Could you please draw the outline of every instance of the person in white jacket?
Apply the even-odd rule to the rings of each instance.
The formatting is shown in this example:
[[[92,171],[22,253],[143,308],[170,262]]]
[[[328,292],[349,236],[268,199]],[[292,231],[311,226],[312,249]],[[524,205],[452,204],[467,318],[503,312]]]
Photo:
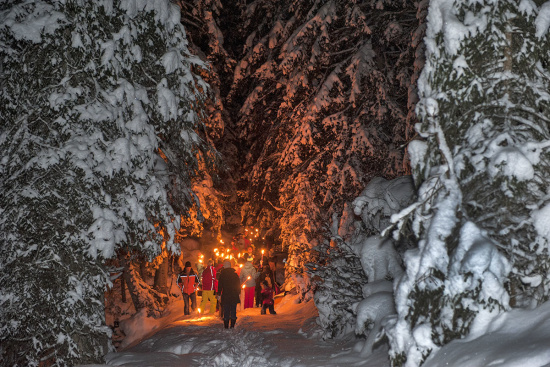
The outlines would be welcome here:
[[[244,265],[241,271],[240,275],[240,279],[241,283],[244,288],[245,292],[243,309],[254,307],[254,302],[256,279],[259,274],[256,270],[251,262],[247,261]]]

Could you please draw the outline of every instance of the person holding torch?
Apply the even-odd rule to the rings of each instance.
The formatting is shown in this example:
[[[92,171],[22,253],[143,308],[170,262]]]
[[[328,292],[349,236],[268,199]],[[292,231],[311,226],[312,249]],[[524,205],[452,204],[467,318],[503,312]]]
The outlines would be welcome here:
[[[254,300],[255,292],[256,280],[259,274],[254,267],[251,261],[246,261],[246,262],[241,271],[240,277],[240,281],[244,288],[245,292],[243,309],[250,308],[254,308]]]

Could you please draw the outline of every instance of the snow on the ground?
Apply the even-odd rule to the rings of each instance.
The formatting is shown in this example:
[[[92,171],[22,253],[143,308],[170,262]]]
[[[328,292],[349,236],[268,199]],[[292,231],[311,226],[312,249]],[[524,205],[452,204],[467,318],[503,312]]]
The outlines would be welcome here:
[[[443,347],[422,366],[425,367],[460,366],[477,367],[550,367],[550,301],[533,310],[514,310],[504,313],[489,321],[487,329],[480,335],[471,335],[465,339],[453,341]]]
[[[237,321],[235,329],[224,329],[222,320],[218,317],[208,314],[200,315],[195,312],[188,316],[183,315],[183,300],[172,303],[164,318],[154,321],[140,317],[134,317],[133,321],[126,321],[123,326],[127,335],[125,342],[126,347],[115,353],[107,354],[106,365],[92,365],[97,366],[165,366],[195,366],[210,367],[225,366],[254,367],[263,366],[300,367],[325,366],[329,367],[346,366],[385,367],[389,366],[386,346],[380,346],[368,360],[360,357],[355,337],[350,336],[346,339],[322,341],[320,330],[316,324],[317,312],[313,301],[298,303],[298,296],[286,296],[275,308],[277,315],[260,315],[260,307],[237,312]]]
[[[361,357],[360,350],[365,343],[351,335],[344,339],[323,341],[316,320],[318,316],[313,301],[298,303],[298,296],[286,296],[276,306],[277,315],[261,315],[259,307],[237,312],[238,321],[235,329],[224,329],[222,320],[216,315],[194,313],[188,316],[183,315],[183,301],[177,301],[171,304],[163,318],[156,320],[139,315],[125,321],[120,325],[128,335],[123,348],[118,352],[108,354],[106,365],[89,365],[86,367],[115,366],[130,366],[134,367],[155,366],[170,367],[174,366],[243,367],[271,366],[284,367],[336,367],[341,366],[388,367],[387,347],[379,344],[370,357]],[[443,347],[426,361],[424,367],[518,367],[550,367],[550,301],[533,310],[513,310],[488,321],[481,333],[475,333],[464,339],[454,341]]]

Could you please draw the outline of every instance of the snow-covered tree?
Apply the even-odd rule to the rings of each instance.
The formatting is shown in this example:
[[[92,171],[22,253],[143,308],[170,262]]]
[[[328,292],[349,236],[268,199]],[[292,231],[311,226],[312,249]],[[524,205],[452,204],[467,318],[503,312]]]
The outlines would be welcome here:
[[[384,317],[394,313],[392,281],[399,278],[403,272],[401,256],[395,249],[393,239],[380,233],[390,225],[390,217],[399,212],[413,202],[416,196],[411,176],[402,176],[389,181],[379,177],[373,178],[358,197],[350,204],[345,205],[342,215],[333,214],[330,241],[325,241],[315,248],[317,254],[316,263],[307,264],[315,286],[314,300],[319,313],[319,323],[323,329],[325,337],[338,337],[353,331],[360,335],[366,335],[368,339],[362,349],[365,354],[370,353]]]
[[[339,217],[334,212],[331,234],[331,238],[321,242],[314,250],[317,255],[314,262],[307,264],[308,270],[315,287],[314,299],[319,315],[318,323],[323,328],[323,338],[336,338],[350,333],[354,328],[356,320],[353,310],[354,305],[362,299],[361,290],[367,279],[361,265],[360,259],[349,244],[345,242],[338,234]]]
[[[418,35],[422,33],[417,16],[418,4],[398,2],[350,2],[333,0],[312,2],[291,0],[279,2],[255,1],[248,5],[244,12],[250,29],[244,52],[236,67],[233,88],[229,97],[235,103],[241,101],[238,126],[242,136],[254,136],[247,159],[248,203],[243,219],[262,222],[269,212],[277,212],[278,221],[268,227],[279,227],[283,244],[290,251],[287,272],[299,289],[309,284],[304,269],[311,248],[320,243],[326,222],[330,221],[333,212],[341,212],[344,203],[353,200],[371,177],[378,175],[389,177],[405,173],[408,169],[403,145],[410,137],[410,123],[414,118],[411,112],[416,101],[414,83],[418,66],[415,51],[421,46]]]
[[[441,0],[431,2],[428,19],[426,66],[419,82],[421,100],[418,110],[423,123],[416,130],[426,140],[412,142],[409,147],[416,183],[421,184],[418,202],[401,214],[402,219],[412,215],[413,228],[420,239],[418,248],[405,254],[406,274],[398,285],[396,293],[397,318],[388,329],[391,343],[391,355],[394,365],[417,366],[442,345],[476,330],[480,331],[489,316],[513,306],[532,306],[548,299],[550,279],[549,275],[548,186],[550,134],[548,126],[550,74],[548,68],[550,9],[547,4],[539,7],[532,1],[465,1]]]
[[[65,365],[99,362],[108,350],[110,330],[104,325],[103,293],[110,282],[103,263],[118,252],[138,251],[151,256],[160,253],[163,240],[167,251],[178,251],[173,239],[180,221],[168,201],[167,185],[176,182],[180,208],[185,209],[195,201],[190,181],[198,167],[196,157],[201,146],[199,116],[206,86],[196,74],[204,64],[189,54],[178,8],[167,1],[10,1],[0,4],[0,184],[0,352],[3,363],[14,366]]]
[[[241,155],[246,154],[244,149],[240,149],[235,134],[233,121],[234,117],[226,102],[226,98],[232,83],[235,61],[232,56],[244,35],[233,30],[241,28],[238,22],[240,11],[240,4],[234,1],[206,0],[194,0],[192,1],[177,1],[182,10],[182,21],[186,29],[190,43],[189,47],[192,52],[208,62],[210,67],[200,75],[210,84],[211,96],[205,103],[205,118],[204,123],[207,129],[208,140],[216,147],[216,151],[220,153],[216,180],[211,177],[204,177],[199,186],[204,188],[207,182],[208,192],[203,196],[208,196],[209,200],[201,200],[201,210],[204,214],[205,210],[222,214],[221,221],[214,224],[215,228],[222,224],[226,230],[241,224],[240,203],[236,185],[241,172]],[[210,220],[206,218],[205,227],[216,233],[216,228],[211,229]]]
[[[329,222],[333,212],[340,212],[345,202],[351,202],[372,177],[380,175],[390,178],[409,171],[404,144],[411,138],[411,126],[415,124],[416,82],[424,57],[422,40],[426,1],[415,3],[398,1],[354,2],[335,0],[312,1],[298,0],[236,2],[220,0],[193,0],[179,3],[195,50],[212,64],[212,75],[206,78],[213,86],[216,96],[210,120],[223,127],[223,133],[213,141],[233,174],[221,180],[237,192],[224,203],[226,214],[241,214],[243,224],[261,227],[265,235],[282,241],[291,256],[288,262],[289,287],[310,288],[304,267],[310,260],[310,250],[328,236],[324,223]]]

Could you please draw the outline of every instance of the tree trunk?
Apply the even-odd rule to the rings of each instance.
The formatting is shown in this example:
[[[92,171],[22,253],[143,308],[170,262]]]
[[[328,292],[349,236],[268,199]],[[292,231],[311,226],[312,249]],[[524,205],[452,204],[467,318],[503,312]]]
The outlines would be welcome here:
[[[124,262],[123,281],[128,285],[128,289],[137,314],[145,305],[142,304],[139,299],[138,290],[135,282],[132,276],[131,262],[127,260]]]
[[[164,258],[162,262],[156,271],[154,279],[154,284],[153,288],[157,291],[164,294],[168,294],[168,270],[170,262],[170,257]]]
[[[142,279],[145,280],[146,278],[147,272],[146,270],[147,266],[147,262],[144,257],[140,257],[139,261],[139,273]]]
[[[132,266],[131,262],[125,260],[124,265],[125,269],[123,275],[135,308],[137,313],[144,308],[148,309],[148,316],[152,315],[159,316],[162,312],[169,300],[168,296],[153,289],[142,279],[138,271]]]
[[[125,277],[126,269],[123,269],[123,273],[121,277],[120,276],[121,282],[121,300],[124,304],[125,303],[127,302],[126,295],[126,282]]]

